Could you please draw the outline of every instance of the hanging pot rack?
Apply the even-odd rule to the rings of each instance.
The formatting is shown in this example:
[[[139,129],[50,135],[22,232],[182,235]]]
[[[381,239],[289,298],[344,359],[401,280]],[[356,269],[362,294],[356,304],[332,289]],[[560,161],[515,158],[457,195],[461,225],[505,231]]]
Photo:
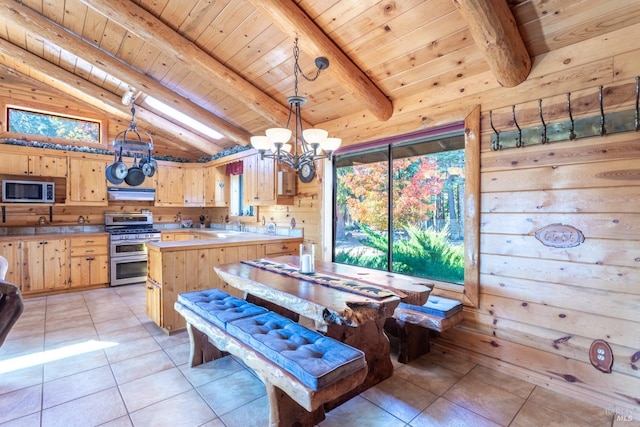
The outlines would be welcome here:
[[[129,128],[118,133],[114,139],[113,145],[117,150],[121,148],[125,150],[137,152],[148,152],[153,149],[153,140],[151,136],[148,132],[143,132],[146,134],[148,141],[144,141],[135,123],[135,104],[131,102],[131,119]]]
[[[521,128],[516,118],[516,106],[512,105],[511,111],[514,128],[507,131],[501,131],[496,128],[493,121],[493,111],[489,110],[489,121],[493,132],[490,145],[492,151],[563,141],[596,136],[603,136],[611,134],[640,130],[640,77],[635,77],[635,108],[631,110],[619,111],[604,113],[604,89],[601,84],[598,88],[599,115],[574,119],[571,100],[571,93],[567,93],[567,100],[568,120],[555,123],[549,123],[545,121],[542,109],[542,99],[538,99],[538,113],[541,124],[531,127]]]

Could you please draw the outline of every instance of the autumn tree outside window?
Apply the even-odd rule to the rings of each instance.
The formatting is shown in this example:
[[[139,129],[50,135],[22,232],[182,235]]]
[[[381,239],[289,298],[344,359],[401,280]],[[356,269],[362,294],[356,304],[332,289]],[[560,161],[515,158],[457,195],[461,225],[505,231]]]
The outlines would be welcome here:
[[[334,168],[334,212],[333,261],[395,272],[461,285],[464,285],[464,231],[465,159],[465,143],[462,129],[451,133],[397,141],[335,156]]]

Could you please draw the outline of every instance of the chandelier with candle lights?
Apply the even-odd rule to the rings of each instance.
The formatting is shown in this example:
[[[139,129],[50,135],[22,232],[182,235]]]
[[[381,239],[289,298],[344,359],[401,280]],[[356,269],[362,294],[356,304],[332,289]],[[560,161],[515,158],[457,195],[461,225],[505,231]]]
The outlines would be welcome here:
[[[328,137],[328,131],[317,128],[303,130],[303,124],[301,114],[301,106],[307,102],[306,97],[298,95],[298,76],[302,75],[307,81],[313,81],[317,79],[321,72],[329,66],[328,58],[319,57],[314,60],[317,70],[316,75],[312,77],[306,76],[299,66],[299,54],[298,41],[296,37],[293,51],[295,63],[294,68],[294,95],[286,98],[290,107],[286,126],[281,128],[271,128],[266,130],[265,135],[251,136],[251,144],[260,154],[262,159],[267,158],[274,159],[278,162],[286,164],[296,171],[302,181],[310,181],[315,174],[314,161],[324,159],[331,159],[333,152],[341,145],[341,139]],[[292,115],[296,115],[291,130]],[[293,142],[290,141],[293,134]]]

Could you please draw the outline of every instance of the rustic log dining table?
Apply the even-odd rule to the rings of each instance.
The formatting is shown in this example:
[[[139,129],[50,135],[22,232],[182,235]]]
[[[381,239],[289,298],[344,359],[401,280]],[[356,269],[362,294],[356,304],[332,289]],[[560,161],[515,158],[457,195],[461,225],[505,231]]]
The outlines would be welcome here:
[[[431,286],[413,277],[330,262],[316,262],[316,273],[310,276],[298,275],[295,270],[299,263],[299,256],[285,256],[260,260],[252,265],[244,262],[215,266],[214,270],[223,281],[245,294],[245,298],[268,303],[271,308],[277,306],[302,317],[301,322],[313,322],[314,327],[325,335],[364,351],[369,371],[365,381],[357,388],[326,409],[334,407],[392,375],[393,369],[390,354],[390,343],[384,331],[385,320],[393,315],[395,309],[401,301],[422,305],[427,301]],[[260,263],[284,265],[289,272],[271,268],[261,268]],[[371,291],[368,296],[361,294],[358,290]]]

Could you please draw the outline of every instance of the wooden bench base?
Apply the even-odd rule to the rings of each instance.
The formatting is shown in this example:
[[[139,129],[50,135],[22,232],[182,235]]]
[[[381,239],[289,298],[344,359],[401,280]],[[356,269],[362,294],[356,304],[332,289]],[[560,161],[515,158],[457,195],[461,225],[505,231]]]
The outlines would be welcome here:
[[[343,395],[363,382],[367,374],[366,366],[318,390],[313,390],[303,384],[299,380],[279,366],[226,332],[177,302],[174,308],[186,319],[191,345],[190,361],[193,366],[230,354],[239,358],[256,373],[266,386],[270,409],[269,426],[314,426],[325,418],[324,404]]]
[[[385,331],[397,338],[398,342],[398,361],[401,363],[407,363],[429,352],[430,348],[429,342],[431,337],[438,332],[441,332],[451,328],[463,320],[463,312],[459,312],[448,318],[441,318],[406,308],[399,307],[395,310],[393,318],[389,318],[385,325]]]

